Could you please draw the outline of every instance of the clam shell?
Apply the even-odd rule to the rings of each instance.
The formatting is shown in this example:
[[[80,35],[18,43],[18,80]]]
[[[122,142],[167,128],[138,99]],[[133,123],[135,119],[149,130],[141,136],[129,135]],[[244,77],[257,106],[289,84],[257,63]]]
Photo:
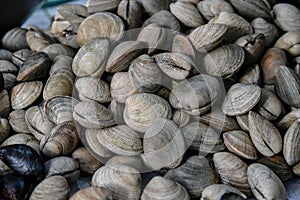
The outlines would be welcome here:
[[[18,72],[18,68],[12,63],[9,61],[4,60],[0,60],[0,72],[3,73],[16,73]]]
[[[142,161],[141,157],[137,156],[124,156],[116,155],[109,159],[105,164],[108,165],[125,165],[133,168],[139,171],[141,169],[142,165]]]
[[[249,136],[246,132],[240,131],[236,130],[238,131],[233,131],[224,133],[223,135],[224,143],[229,151],[243,158],[254,160],[256,160],[258,157],[256,150]]]
[[[188,124],[190,120],[191,116],[188,114],[180,110],[176,110],[173,115],[173,119],[172,117],[173,123],[174,121],[176,125],[180,128]]]
[[[57,43],[54,43],[49,45],[43,49],[42,48],[42,52],[46,53],[52,60],[56,57],[60,55],[66,55],[64,56],[74,57],[75,55],[75,51],[71,48],[65,45]]]
[[[251,139],[254,145],[259,152],[265,156],[269,157],[279,153],[282,149],[282,138],[279,131],[277,129],[273,124],[266,119],[260,115],[252,111],[250,111],[248,115],[249,121],[249,130]]]
[[[219,152],[213,155],[213,157],[214,167],[215,165],[216,170],[220,177],[222,183],[232,186],[238,189],[244,193],[248,196],[250,196],[251,192],[249,182],[248,183],[247,168],[248,168],[247,164],[234,154],[227,152]]]
[[[286,33],[279,38],[276,42],[274,46],[278,48],[282,49],[288,53],[293,56],[300,56],[300,49],[299,51],[300,45],[300,30],[294,30],[296,31],[291,31]],[[300,13],[299,14],[300,16]]]
[[[9,116],[10,112],[10,105],[11,107],[10,98],[7,90],[2,90],[4,91],[0,92],[0,106],[1,104],[0,111],[0,115],[1,117],[5,117],[5,118]]]
[[[117,100],[112,100],[111,103],[110,103],[108,108],[112,113],[114,117],[114,119],[117,125],[124,125],[125,123],[123,113],[124,113],[125,105],[116,101]]]
[[[238,84],[235,84],[229,89],[222,105],[222,110],[224,114],[231,116],[241,115],[246,113],[252,109],[259,101],[261,97],[261,90],[259,86],[253,84],[249,85],[237,83]]]
[[[29,106],[37,100],[40,95],[42,91],[43,85],[43,83],[39,81],[30,81],[32,82],[28,82],[20,83],[12,88],[11,93],[11,104],[13,109],[21,109],[25,108]]]
[[[180,29],[180,25],[178,21],[173,14],[166,10],[162,10],[158,12],[157,12],[154,14],[143,23],[143,27],[145,27],[149,25],[154,23],[159,25],[160,27],[173,30],[175,31],[179,31]],[[144,1],[149,1],[147,0],[141,0]],[[169,1],[171,0],[166,0],[166,2]],[[157,1],[159,0],[154,0]]]
[[[68,184],[67,180],[62,176],[53,176],[45,179],[36,186],[31,195],[29,199],[30,200],[35,200],[46,199],[50,197],[51,197],[52,200],[67,200],[70,192],[71,190],[70,186]]]
[[[35,27],[31,28],[29,28],[29,29],[26,33],[26,38],[28,45],[32,51],[39,52],[41,51],[49,45],[55,42],[54,41],[54,40],[44,32]]]
[[[172,116],[171,108],[168,102],[162,98],[156,95],[147,93],[142,93],[140,94],[135,94],[128,97],[125,103],[124,116],[124,120],[128,126],[139,132],[145,132],[153,121],[158,118],[163,118],[170,119]]]
[[[102,187],[97,187],[89,186],[91,187],[87,187],[78,191],[74,194],[73,195],[70,199],[71,200],[85,200],[90,199],[90,200],[94,199],[101,200],[113,200],[113,199],[112,195],[110,191]]]
[[[243,193],[237,189],[228,185],[222,184],[214,184],[207,187],[203,190],[201,200],[205,200],[208,199],[212,200],[231,199],[238,200],[247,199],[247,196]]]
[[[4,83],[4,89],[8,90],[12,90],[10,89],[14,87],[13,86],[16,84],[17,78],[14,74],[8,73],[3,73],[5,74],[1,74],[3,75]]]
[[[130,29],[137,28],[139,27],[141,23],[142,13],[143,12],[141,4],[137,1],[139,0],[133,0],[129,1],[127,0],[123,0],[119,3],[117,12],[120,17],[121,17],[127,22],[129,30]],[[109,2],[111,1],[109,0],[108,0]]]
[[[90,101],[86,102],[81,102],[75,105],[73,114],[74,120],[78,122],[81,125],[87,128],[102,128],[111,126],[115,124],[114,120],[113,115],[107,108],[100,104],[95,101]]]
[[[150,1],[146,0],[138,0],[139,4],[140,2],[143,7],[144,7],[145,11],[151,15],[152,15],[162,10],[166,10],[168,9],[170,4],[173,1],[171,0],[164,0],[166,1],[154,0]]]
[[[293,110],[284,116],[277,124],[277,126],[280,130],[287,131],[287,129],[291,126],[297,121],[299,120],[300,116],[300,109],[296,109],[294,110]]]
[[[10,132],[10,128],[8,120],[4,118],[0,118],[0,143],[1,143],[9,136]]]
[[[18,51],[16,50],[24,49],[28,48],[28,44],[26,40],[26,36],[27,30],[23,28],[17,27],[12,29],[11,29],[3,36],[2,40],[2,44],[3,48],[13,51]]]
[[[31,133],[27,126],[25,118],[25,115],[26,111],[24,110],[15,110],[10,113],[8,118],[9,122],[10,125],[13,130],[18,133]]]
[[[244,51],[243,48],[237,45],[233,44],[228,44],[230,45],[224,45],[220,47],[213,50],[206,55],[205,56],[203,61],[203,65],[207,73],[214,76],[219,76],[223,78],[223,79],[230,78],[236,74],[241,68],[244,63],[246,56]]]
[[[197,7],[200,12],[207,20],[211,20],[213,18],[217,16],[222,12],[224,11],[229,12],[234,12],[234,10],[231,4],[228,2],[224,0],[201,0],[197,5]]]
[[[300,150],[298,146],[298,142],[300,138],[300,123],[299,121],[295,121],[295,122],[287,131],[284,136],[283,145],[283,154],[286,161],[288,165],[293,166],[291,165],[297,164],[300,160]]]
[[[300,176],[300,163],[299,163],[295,165],[294,165],[292,169],[293,173],[298,176]]]
[[[73,24],[80,23],[89,15],[88,8],[85,6],[77,4],[67,4],[63,5],[59,5],[56,9],[58,14],[64,19],[68,21]]]
[[[54,61],[53,64],[50,69],[49,74],[51,76],[56,72],[62,69],[68,70],[72,71],[72,67],[71,67],[73,60],[74,59],[68,56],[61,55],[56,57],[55,57],[53,61]]]
[[[184,139],[181,130],[177,127],[173,121],[165,119],[159,118],[157,120],[153,121],[145,133],[143,143],[143,147],[144,153],[142,158],[147,166],[151,167],[152,169],[157,170],[164,168],[173,168],[177,167],[180,163],[183,157],[184,153],[186,149]]]
[[[257,163],[254,163],[249,166],[247,171],[249,183],[251,187],[251,189],[254,195],[258,200],[267,199],[286,199],[287,195],[286,190],[283,184],[273,171],[271,170],[267,167],[261,164]]]
[[[143,191],[141,198],[141,200],[148,200],[152,199],[163,200],[161,199],[168,200],[176,200],[174,199],[188,200],[190,199],[189,195],[187,191],[183,186],[178,183],[159,176],[155,176],[157,177],[152,178]]]
[[[237,121],[242,130],[247,131],[249,131],[249,126],[248,113],[241,115],[237,115],[236,118]]]
[[[12,59],[13,53],[11,51],[4,49],[0,49],[0,60],[4,60],[11,61]]]
[[[95,13],[105,11],[112,11],[116,9],[121,1],[122,0],[88,0],[86,4],[88,12],[91,13]]]
[[[43,154],[49,157],[54,157],[62,155],[67,155],[74,151],[74,150],[76,146],[79,141],[79,136],[75,125],[73,121],[68,121],[70,122],[64,122],[60,124],[55,127],[43,138],[42,139],[40,143],[40,148],[42,152],[43,150]]]
[[[194,61],[196,60],[196,53],[194,49],[193,44],[191,41],[191,39],[183,35],[179,34],[177,34],[176,36],[175,34],[172,44],[172,52],[174,53],[178,53],[183,54],[189,57]]]
[[[260,85],[262,81],[262,71],[259,65],[258,64],[254,64],[247,67],[246,69],[242,70],[239,76],[238,82],[245,84],[253,84]]]
[[[284,31],[291,31],[295,30],[300,29],[300,10],[296,7],[291,4],[283,3],[279,3],[274,6],[272,11],[273,19],[275,23],[278,27]]]
[[[99,39],[92,39],[84,44],[79,50],[74,58],[72,65],[72,69],[74,73],[75,74],[80,77],[87,76],[96,76],[94,77],[100,76],[100,78],[105,70],[105,65],[108,58],[109,48],[109,42],[107,39],[101,38],[97,38]]]
[[[186,162],[184,163],[179,167],[175,169],[169,170],[164,177],[180,184],[186,188],[189,193],[191,198],[195,198],[199,199],[204,188],[210,185],[218,182],[218,177],[216,173],[210,166],[208,161],[205,157],[199,156],[191,156],[193,157],[188,158]]]
[[[100,12],[91,15],[83,20],[78,29],[76,41],[77,40],[78,45],[82,46],[89,41],[96,38],[106,38],[112,40],[117,40],[121,37],[124,30],[125,29],[123,21],[116,15],[112,13],[104,12]]]
[[[92,179],[92,186],[103,187],[104,187],[112,191],[113,199],[123,199],[134,200],[139,198],[141,193],[141,176],[138,171],[133,168],[123,165],[115,165],[111,166],[104,166],[97,170],[93,176]]]

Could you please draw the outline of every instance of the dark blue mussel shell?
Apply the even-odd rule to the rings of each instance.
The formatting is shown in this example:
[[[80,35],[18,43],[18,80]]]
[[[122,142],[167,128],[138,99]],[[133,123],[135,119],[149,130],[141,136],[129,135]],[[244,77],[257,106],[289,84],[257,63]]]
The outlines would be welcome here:
[[[24,200],[26,187],[25,186],[25,181],[23,177],[23,176],[16,174],[9,174],[2,177],[1,176],[2,186],[0,193],[1,198],[9,200]]]

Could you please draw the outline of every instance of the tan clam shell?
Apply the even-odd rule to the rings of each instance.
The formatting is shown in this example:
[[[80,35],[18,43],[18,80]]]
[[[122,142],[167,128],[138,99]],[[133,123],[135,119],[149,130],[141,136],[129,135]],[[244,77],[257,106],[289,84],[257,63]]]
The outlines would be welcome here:
[[[261,68],[258,64],[254,64],[249,66],[240,73],[239,76],[238,82],[245,84],[253,84],[260,85],[262,81],[262,72]]]
[[[162,11],[157,12],[154,14],[149,18],[145,21],[144,22],[142,27],[149,26],[147,25],[152,24],[154,23],[159,25],[160,27],[173,30],[175,31],[179,31],[180,29],[180,24],[179,22],[172,13],[166,10],[160,10]],[[149,1],[147,0],[141,0],[144,1]],[[167,0],[165,1],[169,1],[171,0]],[[158,0],[154,0],[156,1]]]
[[[228,2],[224,0],[201,0],[197,5],[197,7],[200,12],[207,20],[211,20],[213,18],[217,16],[222,12],[224,11],[229,12],[234,12],[234,10],[231,4]]]
[[[274,46],[278,48],[282,49],[288,53],[293,56],[300,56],[300,49],[299,51],[300,45],[300,30],[295,30],[286,33],[279,38],[276,42]],[[300,12],[299,15],[300,17]]]
[[[85,100],[92,100],[96,101],[100,103],[106,103],[111,101],[112,99],[110,92],[110,88],[108,84],[104,81],[100,80],[99,78],[89,77],[83,77],[78,79],[77,78],[75,85],[76,89],[78,90],[80,99],[84,101]]]
[[[95,13],[105,11],[110,11],[115,10],[118,6],[121,0],[88,0],[86,4],[88,12],[91,13]]]
[[[293,125],[294,123],[300,119],[300,109],[297,109],[293,110],[284,116],[277,124],[277,126],[280,130],[287,131],[289,127]]]
[[[229,89],[222,105],[222,110],[224,114],[231,116],[241,115],[246,113],[252,109],[259,101],[261,97],[261,90],[259,86],[253,84],[249,85],[237,83],[238,84],[235,84]]]
[[[251,140],[249,135],[245,132],[241,131],[230,131],[232,132],[227,132],[223,134],[224,143],[229,151],[243,158],[254,160],[256,160],[258,157],[256,150]]]
[[[250,111],[248,115],[249,121],[249,130],[251,139],[254,145],[259,152],[265,156],[269,157],[279,153],[282,149],[282,138],[279,131],[277,129],[273,124],[266,119],[260,115],[252,111]]]
[[[50,69],[49,74],[51,76],[56,72],[62,69],[64,69],[72,71],[72,67],[70,66],[72,66],[73,58],[68,56],[61,55],[56,57],[55,57],[53,61],[54,61],[54,62]]]
[[[87,128],[102,128],[111,126],[115,124],[114,120],[113,115],[106,107],[95,101],[88,101],[86,102],[81,102],[75,105],[73,115],[74,120],[78,122],[81,125]]]
[[[187,159],[187,161],[177,168],[175,169],[169,170],[164,177],[180,184],[186,188],[189,193],[191,198],[195,198],[199,199],[204,188],[219,181],[218,177],[216,173],[210,166],[208,161],[205,157],[201,156],[192,156]]]
[[[186,26],[194,28],[204,24],[204,21],[202,17],[197,9],[195,5],[188,3],[178,1],[174,3],[171,3],[170,6],[170,10],[173,15],[182,23]]]
[[[172,117],[173,123],[174,121],[176,125],[180,128],[188,124],[191,118],[191,116],[190,115],[186,113],[181,110],[176,110],[173,115],[173,119]]]
[[[192,31],[189,35],[188,37],[197,50],[202,51],[209,51],[215,49],[223,40],[228,29],[228,26],[223,24],[219,24],[215,23],[217,24],[207,24],[200,26]]]
[[[15,110],[10,113],[8,118],[9,122],[10,125],[13,130],[18,133],[31,133],[27,126],[25,116],[26,111],[24,110]]]
[[[123,165],[115,165],[111,166],[104,166],[97,170],[94,174],[91,181],[92,185],[93,186],[100,187],[104,187],[111,191],[112,191],[113,199],[120,199],[135,200],[139,198],[141,193],[141,176],[138,171],[133,168]]]
[[[159,0],[151,0],[153,1],[145,0],[138,0],[138,2],[142,4],[142,5],[146,11],[147,12],[151,15],[156,13],[160,11],[161,10],[166,10],[168,9],[170,4],[173,1],[171,0],[167,0],[163,1]]]
[[[74,194],[73,194],[69,200],[88,200],[86,199],[95,200],[113,200],[113,199],[112,195],[110,191],[103,187],[97,187],[91,186],[82,189],[78,191]]]
[[[99,39],[94,39],[84,44],[79,50],[74,58],[72,65],[73,72],[78,76],[80,77],[87,76],[96,76],[94,77],[100,76],[100,78],[105,70],[105,66],[108,56],[110,48],[109,46],[109,42],[107,39],[101,38],[97,38]]]
[[[243,48],[235,44],[227,44],[229,45],[224,45],[220,47],[213,50],[206,55],[205,56],[203,61],[203,65],[207,73],[214,76],[219,76],[223,78],[223,79],[230,78],[233,76],[240,70],[244,63],[246,58],[245,52],[244,52]]]
[[[140,156],[124,156],[116,155],[111,158],[104,164],[109,165],[125,165],[133,168],[139,171],[141,169],[142,165],[142,160]]]
[[[186,36],[179,34],[178,34],[174,36],[172,44],[172,52],[174,53],[178,53],[183,54],[189,57],[194,61],[196,60],[196,53],[194,49],[193,45],[190,38]]]
[[[108,109],[111,111],[114,117],[114,119],[117,125],[124,125],[125,123],[123,113],[124,113],[125,105],[121,103],[120,103],[113,99],[109,105]]]
[[[1,104],[0,111],[0,116],[3,117],[8,117],[10,113],[11,105],[10,101],[10,97],[7,90],[4,90],[0,92],[0,106]]]
[[[100,12],[91,15],[83,20],[78,29],[77,36],[76,41],[77,39],[77,43],[81,46],[85,44],[87,42],[93,39],[98,38],[106,38],[112,40],[117,40],[121,37],[124,30],[125,29],[123,21],[116,15],[112,13],[104,12]]]
[[[46,199],[50,197],[51,197],[52,200],[67,200],[70,192],[71,190],[70,186],[68,184],[67,180],[62,176],[51,176],[53,177],[46,178],[35,187],[29,199],[30,200],[35,200]]]
[[[273,19],[275,23],[278,27],[284,31],[291,31],[295,30],[300,29],[300,9],[299,9],[291,4],[283,3],[279,3],[274,6],[272,11]]]
[[[87,7],[83,5],[75,4],[65,4],[63,5],[58,5],[56,9],[58,14],[64,19],[68,21],[73,24],[80,23],[86,18],[89,14]]]
[[[54,41],[54,40],[44,32],[43,31],[38,29],[37,27],[32,27],[34,28],[29,28],[29,29],[26,33],[26,39],[29,46],[32,51],[39,52],[41,51],[49,45],[55,42]]]
[[[160,200],[174,200],[179,199],[184,200],[188,200],[190,199],[189,195],[187,191],[183,186],[178,183],[159,176],[154,176],[156,177],[152,178],[143,191],[141,198],[141,200],[149,200],[153,199]]]
[[[40,95],[42,91],[43,85],[43,83],[39,81],[30,81],[32,82],[28,82],[20,83],[12,88],[11,93],[11,104],[13,109],[21,109],[25,108],[29,106],[34,102],[35,102]]]
[[[247,171],[249,183],[251,187],[251,189],[254,195],[258,200],[269,199],[286,199],[287,195],[286,190],[283,184],[273,171],[271,170],[267,167],[261,164],[258,163],[254,163],[250,165],[249,166]]]
[[[140,26],[141,22],[142,14],[143,10],[142,9],[142,5],[137,1],[139,0],[133,0],[129,1],[127,0],[123,0],[119,3],[117,12],[120,17],[121,17],[127,22],[129,30],[130,29],[137,28]],[[110,0],[106,0],[109,1],[110,3]]]
[[[139,132],[145,132],[153,121],[158,118],[163,118],[170,119],[172,116],[171,108],[168,102],[162,98],[156,95],[147,93],[142,93],[140,94],[135,94],[128,97],[125,103],[124,116],[124,120],[128,126]]]
[[[189,114],[194,115],[204,114],[206,112],[210,109],[212,103],[214,102],[218,95],[220,87],[217,79],[211,76],[207,75],[197,75],[181,82],[176,86],[173,89],[170,94],[169,99],[170,103],[173,107],[177,109],[181,109]]]
[[[212,200],[231,199],[231,198],[236,200],[247,199],[247,196],[243,193],[234,187],[228,185],[222,184],[213,184],[207,187],[203,190],[201,200],[208,200],[206,199]]]
[[[248,180],[247,171],[248,165],[238,157],[235,155],[231,153],[227,152],[218,152],[213,155],[213,159],[214,165],[220,177],[222,183],[232,186],[238,189],[244,193],[248,196],[250,196],[251,192],[250,187]]]
[[[283,154],[286,161],[288,165],[293,166],[291,165],[297,164],[300,160],[300,150],[298,147],[298,142],[300,138],[300,123],[299,121],[295,121],[295,122],[287,131],[284,136],[283,143]]]
[[[8,120],[4,118],[0,118],[0,143],[1,143],[9,136],[10,132],[10,126]]]

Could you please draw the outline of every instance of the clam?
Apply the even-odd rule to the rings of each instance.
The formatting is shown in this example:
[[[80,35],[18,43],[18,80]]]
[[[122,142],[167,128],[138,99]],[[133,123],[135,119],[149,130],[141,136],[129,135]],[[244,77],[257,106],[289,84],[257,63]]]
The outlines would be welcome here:
[[[42,139],[40,143],[40,148],[43,153],[49,157],[53,157],[63,155],[67,155],[74,151],[74,150],[76,146],[79,141],[79,136],[75,125],[73,121],[68,121],[60,124],[55,127],[43,138]]]
[[[18,68],[12,63],[9,61],[4,60],[0,60],[0,72],[3,73],[16,73],[18,72]]]
[[[49,72],[49,76],[51,76],[56,72],[62,69],[68,70],[72,71],[72,67],[71,67],[73,60],[74,59],[68,56],[61,55],[56,57],[55,57],[53,61],[53,63],[51,67]]]
[[[140,156],[124,156],[116,155],[111,158],[104,164],[109,165],[125,165],[133,168],[139,171],[141,169],[142,165],[142,160]]]
[[[141,199],[142,200],[148,200],[153,199],[160,200],[164,199],[165,200],[174,200],[179,199],[184,200],[188,200],[190,199],[189,195],[187,191],[183,186],[178,183],[159,176],[155,176],[155,177],[151,179],[149,183],[146,186],[142,194]]]
[[[250,111],[248,115],[249,121],[249,130],[251,139],[254,145],[259,152],[265,156],[269,157],[279,153],[282,149],[282,138],[279,131],[277,129],[273,124],[266,119],[260,115],[252,111]]]
[[[112,113],[114,117],[114,119],[117,125],[124,125],[125,123],[123,114],[124,112],[125,105],[116,101],[117,100],[112,100],[111,103],[110,103],[108,108]]]
[[[101,77],[103,73],[105,70],[105,65],[107,60],[110,47],[109,46],[109,42],[107,39],[101,38],[96,38],[98,39],[93,39],[85,43],[79,50],[74,58],[72,65],[72,69],[74,73],[75,74],[80,77],[87,76]]]
[[[125,27],[123,21],[116,15],[112,13],[104,12],[100,12],[91,15],[84,19],[80,25],[78,29],[76,41],[77,40],[78,45],[82,46],[89,41],[96,38],[106,38],[112,40],[117,40],[121,37]]]
[[[4,84],[4,89],[9,90],[16,84],[17,78],[14,74],[9,73],[5,73],[3,74]]]
[[[25,108],[29,106],[37,100],[40,95],[42,91],[43,85],[43,83],[39,81],[33,81],[29,82],[26,82],[20,83],[13,87],[11,91],[11,104],[13,109],[21,109]]]
[[[112,191],[113,199],[119,200],[120,199],[136,200],[139,199],[141,192],[141,176],[138,171],[133,168],[123,165],[115,165],[111,166],[104,166],[97,170],[94,174],[92,178],[92,186],[100,187],[104,187],[111,191]]]
[[[237,83],[230,87],[228,91],[224,101],[222,105],[222,110],[224,114],[231,116],[241,115],[246,113],[252,109],[260,100],[261,96],[261,90],[259,86],[252,84],[248,85],[239,83]]]
[[[186,162],[184,163],[179,167],[175,169],[170,170],[166,173],[164,177],[180,184],[186,188],[189,193],[191,198],[195,198],[199,199],[204,188],[205,188],[210,185],[218,182],[218,177],[216,173],[210,166],[208,161],[205,157],[199,156],[193,156],[189,158],[188,158]]]
[[[277,124],[277,126],[280,130],[287,131],[289,127],[293,125],[295,122],[299,120],[300,116],[300,110],[298,109],[294,109],[296,110],[293,110],[284,116]]]
[[[110,11],[115,10],[118,6],[121,0],[88,0],[86,4],[88,12],[91,13],[95,13],[105,11]]]
[[[16,50],[24,49],[28,48],[28,44],[26,40],[26,35],[27,31],[25,28],[21,28],[17,27],[12,29],[11,29],[3,36],[2,41],[2,46],[6,49],[13,51],[18,51]]]
[[[87,17],[89,16],[88,8],[82,5],[76,4],[64,4],[66,5],[61,5],[56,8],[58,14],[64,19],[68,21],[73,24],[80,23]]]
[[[81,125],[87,128],[102,128],[111,126],[115,124],[114,117],[113,119],[113,114],[105,107],[99,103],[95,101],[88,101],[86,102],[81,102],[75,105],[73,114],[74,120],[80,124]]]
[[[237,115],[236,117],[236,121],[237,121],[242,130],[247,131],[249,131],[249,124],[248,113],[241,115]]]
[[[187,56],[194,61],[196,60],[196,53],[194,49],[193,44],[191,41],[191,39],[186,36],[179,34],[178,34],[174,36],[172,44],[172,52],[174,53],[178,53],[183,54]]]
[[[97,187],[89,186],[91,187],[87,187],[78,191],[74,194],[71,196],[70,200],[88,200],[86,199],[95,200],[113,200],[113,199],[112,195],[110,191],[102,187]]]
[[[274,6],[272,11],[273,19],[277,26],[284,31],[293,31],[299,29],[300,29],[300,9],[299,9],[291,4],[283,3],[279,3]]]
[[[271,170],[267,167],[261,164],[257,163],[254,163],[249,166],[247,171],[249,183],[252,191],[254,195],[258,200],[267,199],[286,199],[287,195],[286,190],[283,184],[273,171]]]
[[[254,64],[249,66],[240,73],[239,76],[238,82],[240,83],[247,84],[253,84],[260,85],[262,80],[262,71],[259,65],[258,64]]]
[[[44,32],[36,27],[30,27],[28,31],[26,33],[26,40],[28,44],[28,45],[32,51],[40,52],[41,51],[49,45],[53,43],[55,43],[54,42],[53,38],[52,38]]]
[[[129,29],[138,28],[141,23],[142,13],[142,7],[138,0],[123,0],[119,3],[117,12],[120,17],[121,17],[127,22],[128,26]],[[110,4],[111,4],[109,0],[105,0]]]
[[[0,60],[4,60],[11,61],[12,59],[13,53],[11,51],[4,49],[0,49]]]
[[[9,136],[10,132],[10,128],[8,120],[4,118],[0,118],[0,143],[1,143]]]
[[[298,142],[300,135],[300,123],[299,121],[295,121],[295,122],[287,131],[284,136],[283,145],[283,154],[286,161],[288,165],[293,166],[291,165],[297,164],[300,160],[300,150],[298,147]]]
[[[152,15],[162,10],[166,10],[168,9],[170,4],[173,1],[171,0],[164,0],[166,1],[154,0],[150,1],[146,0],[138,0],[138,2],[142,4],[142,5],[146,11],[147,12],[151,15]]]
[[[238,131],[233,131],[227,132],[223,134],[224,143],[229,151],[243,158],[254,160],[256,160],[258,157],[256,150],[248,134],[245,132],[237,130]]]
[[[234,10],[231,4],[228,2],[224,0],[201,0],[197,5],[197,7],[200,12],[207,20],[211,20],[213,18],[217,16],[222,12],[224,11],[229,12],[234,12]]]
[[[241,68],[245,61],[246,57],[245,53],[242,47],[239,46],[235,44],[227,44],[229,45],[224,45],[220,47],[213,50],[206,55],[205,56],[203,61],[203,65],[207,73],[214,76],[219,76],[223,78],[224,79],[233,77]]]
[[[214,184],[207,187],[203,190],[201,200],[238,200],[247,199],[247,196],[243,193],[234,187],[228,185],[222,184]]]
[[[181,109],[189,114],[194,115],[204,114],[206,112],[211,108],[211,106],[216,99],[218,95],[220,87],[217,79],[211,76],[207,75],[197,75],[181,82],[176,86],[172,90],[169,97],[169,100],[172,106],[177,109]]]
[[[147,93],[142,93],[140,94],[135,94],[128,97],[125,103],[124,116],[124,120],[128,126],[139,132],[145,132],[154,120],[158,118],[163,118],[170,119],[172,116],[171,108],[168,102],[162,98],[156,95]]]
[[[19,175],[15,174],[8,174],[1,177],[1,185],[3,185],[1,191],[1,197],[7,199],[13,199],[11,198],[18,199],[24,199],[25,197],[26,191],[27,193],[25,186],[25,178]]]
[[[43,49],[42,48],[42,52],[46,53],[49,57],[49,58],[53,59],[58,56],[61,55],[69,56],[70,57],[74,57],[75,55],[75,51],[71,48],[65,45],[58,43],[54,43],[49,45]]]
[[[0,116],[3,117],[8,117],[10,113],[10,108],[11,110],[10,105],[11,107],[10,98],[7,90],[4,90],[0,92],[0,106],[1,104],[0,111]]]
[[[300,30],[295,30],[286,33],[279,38],[276,42],[274,46],[278,48],[282,49],[288,53],[293,56],[300,56],[300,49],[299,51],[300,45]],[[299,15],[300,17],[300,12]]]
[[[80,24],[68,24],[68,27],[67,25],[63,25],[67,27],[61,29],[64,29],[59,32],[59,33],[55,35],[55,37],[60,43],[75,49],[78,49],[80,47],[76,40],[77,33],[79,25]]]
[[[160,27],[173,30],[175,31],[179,31],[180,29],[180,25],[178,21],[173,14],[166,10],[162,10],[158,12],[157,12],[154,14],[143,23],[143,27],[145,27],[149,25],[154,23],[159,25]],[[144,1],[149,1],[147,0],[141,0]],[[169,1],[171,0],[167,0],[165,2]],[[157,1],[159,0],[154,0]]]
[[[10,113],[8,118],[9,122],[10,125],[13,130],[18,133],[31,133],[27,126],[25,116],[26,111],[24,110],[15,110]]]
[[[173,115],[173,119],[172,117],[173,123],[174,121],[176,125],[180,128],[188,124],[190,120],[191,116],[188,114],[180,110],[176,110]]]
[[[294,165],[292,169],[293,173],[298,176],[300,176],[300,163],[299,163],[295,165]]]

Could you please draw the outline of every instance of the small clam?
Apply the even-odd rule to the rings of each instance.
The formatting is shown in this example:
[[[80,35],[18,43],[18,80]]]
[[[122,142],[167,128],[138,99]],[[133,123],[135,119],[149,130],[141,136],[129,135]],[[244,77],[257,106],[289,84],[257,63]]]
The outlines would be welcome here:
[[[141,169],[142,165],[142,160],[140,156],[124,156],[116,155],[109,159],[105,164],[108,165],[125,165],[133,168],[139,171]]]
[[[10,125],[13,130],[18,133],[30,133],[30,131],[27,126],[25,118],[25,115],[26,111],[24,110],[15,110],[10,113],[8,118],[9,122]]]
[[[196,53],[194,49],[193,44],[191,41],[191,39],[186,36],[179,34],[178,34],[174,36],[172,43],[172,52],[174,53],[178,53],[183,54],[187,56],[194,61],[196,60]]]
[[[293,166],[291,165],[297,164],[300,160],[300,150],[298,147],[298,142],[300,138],[300,123],[299,121],[295,121],[295,122],[287,131],[284,136],[283,145],[283,154],[286,161],[288,165]]]
[[[74,4],[64,4],[66,5],[61,5],[56,8],[58,14],[64,19],[70,22],[71,23],[75,24],[77,23],[81,23],[89,14],[87,7],[83,6],[84,5]]]
[[[241,73],[239,75],[238,83],[239,82],[245,84],[253,84],[260,85],[262,80],[262,74],[260,66],[257,64],[253,64],[255,65],[246,66],[248,67],[241,71]]]
[[[273,14],[273,19],[277,26],[284,31],[291,31],[295,30],[300,29],[300,9],[299,9],[291,4],[283,3],[278,3],[273,7],[272,16]]]
[[[277,126],[280,130],[287,131],[289,127],[293,125],[294,123],[300,119],[300,109],[297,109],[293,110],[284,116],[277,124]]]
[[[188,114],[180,110],[176,110],[173,115],[173,119],[172,117],[173,123],[174,121],[176,125],[180,128],[188,124],[190,120],[191,116]]]
[[[224,101],[222,105],[222,110],[224,114],[231,116],[241,115],[246,113],[252,109],[259,101],[261,97],[261,90],[259,86],[253,84],[249,85],[237,83],[237,84],[233,85],[228,91]]]
[[[118,6],[121,0],[88,0],[86,4],[88,12],[91,13],[95,13],[105,11],[110,11],[115,10]]]
[[[73,57],[75,56],[75,51],[71,48],[65,45],[58,43],[54,43],[49,45],[43,49],[42,48],[42,52],[46,53],[52,60],[56,57],[62,55]]]
[[[287,195],[286,190],[283,184],[273,171],[264,165],[257,163],[253,163],[248,167],[247,171],[249,183],[252,191],[254,195],[258,200],[269,199],[283,199],[283,200],[287,198]]]
[[[85,188],[78,191],[74,194],[73,194],[69,200],[88,200],[86,199],[93,200],[113,200],[113,199],[112,195],[110,191],[102,187],[97,187],[91,186],[86,188]]]
[[[119,3],[117,12],[120,17],[121,17],[127,22],[129,30],[130,29],[137,28],[139,27],[141,23],[142,13],[142,7],[138,0],[123,0]],[[111,0],[105,0],[110,3],[111,5]]]
[[[229,12],[234,12],[234,10],[231,4],[228,2],[224,0],[201,0],[197,5],[197,7],[200,12],[207,20],[211,20],[213,18],[217,16],[222,12],[224,11]]]
[[[207,187],[203,190],[201,200],[238,200],[247,199],[247,196],[243,193],[234,187],[228,185],[222,184],[214,184]]]
[[[10,112],[10,105],[11,107],[10,98],[7,90],[4,90],[0,92],[0,106],[1,104],[0,111],[0,115],[1,117],[5,117],[5,118],[9,116]]]
[[[155,176],[155,177],[151,179],[149,183],[146,186],[142,194],[141,199],[142,200],[149,200],[153,199],[160,200],[174,200],[178,199],[183,200],[188,200],[190,199],[189,195],[187,191],[183,186],[178,183],[159,176]]]
[[[180,25],[178,21],[173,14],[166,10],[162,10],[154,14],[143,23],[143,27],[147,26],[154,23],[159,25],[160,27],[173,30],[175,31],[179,31],[180,29]],[[149,1],[147,0],[141,0],[144,1]],[[171,0],[167,0],[165,2],[169,1]],[[154,0],[157,1],[159,0]]]
[[[25,49],[28,48],[28,44],[26,40],[26,36],[27,30],[23,28],[19,28],[17,27],[10,30],[3,36],[2,41],[2,46],[7,49],[12,51],[16,51],[21,49]]]
[[[142,5],[148,14],[152,15],[162,10],[166,10],[168,9],[170,4],[173,1],[171,0],[167,0],[163,1],[159,0],[151,0],[153,1],[145,0],[138,0]]]
[[[10,132],[10,128],[8,120],[4,118],[0,118],[0,143],[1,143],[9,136]]]
[[[108,190],[112,191],[113,199],[120,200],[120,199],[135,200],[139,199],[141,192],[141,176],[138,171],[133,168],[123,165],[115,165],[111,166],[104,166],[97,170],[94,174],[92,178],[92,186],[101,187],[107,188]]]
[[[279,38],[276,42],[274,46],[278,48],[282,49],[288,53],[293,56],[300,56],[300,30],[294,30],[296,31],[291,31],[286,33]],[[299,14],[300,16],[300,13]]]

